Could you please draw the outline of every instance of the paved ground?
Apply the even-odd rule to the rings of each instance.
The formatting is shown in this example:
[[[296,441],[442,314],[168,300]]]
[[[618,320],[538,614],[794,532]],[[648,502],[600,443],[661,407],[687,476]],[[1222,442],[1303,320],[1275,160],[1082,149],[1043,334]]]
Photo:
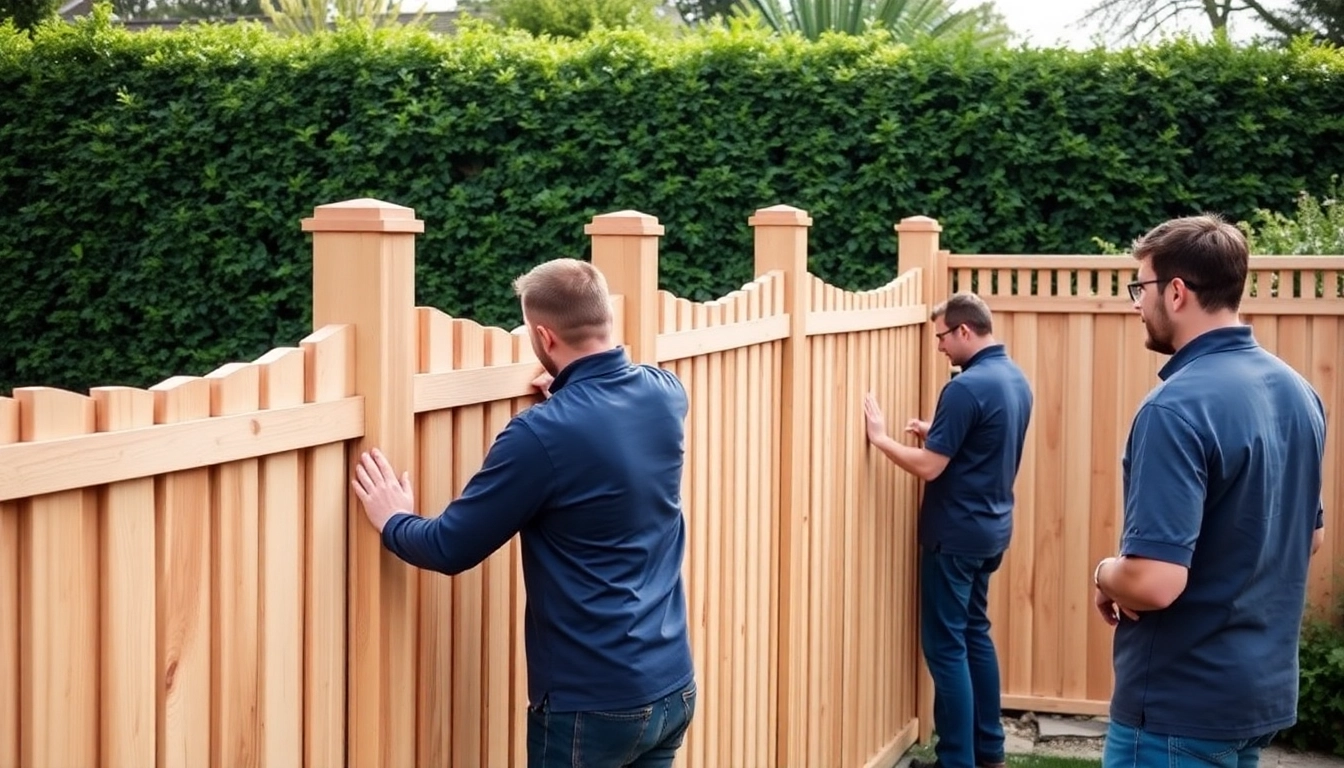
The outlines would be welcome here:
[[[1106,724],[1105,718],[1082,718],[1027,715],[1015,718],[1004,718],[1005,733],[1007,737],[1006,751],[1011,755],[1033,754],[1054,755],[1101,760]],[[1298,752],[1288,748],[1273,746],[1262,752],[1260,768],[1344,768],[1344,758],[1322,754]],[[907,753],[898,764],[898,768],[907,764],[911,755]],[[927,755],[926,751],[916,748],[916,754]]]

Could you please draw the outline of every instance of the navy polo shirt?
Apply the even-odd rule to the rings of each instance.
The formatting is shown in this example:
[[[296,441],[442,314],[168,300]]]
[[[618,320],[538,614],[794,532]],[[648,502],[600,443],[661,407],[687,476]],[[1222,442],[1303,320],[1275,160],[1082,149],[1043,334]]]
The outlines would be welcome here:
[[[580,358],[560,372],[551,386],[552,398],[517,414],[493,442],[482,467],[457,498],[436,518],[396,514],[383,530],[383,544],[400,558],[420,568],[454,574],[474,566],[521,531],[522,570],[526,588],[525,636],[529,699],[534,707],[546,702],[555,711],[616,710],[642,706],[688,686],[693,676],[682,575],[685,529],[680,497],[684,452],[684,421],[689,406],[683,386],[673,374],[656,367],[632,364],[621,348]]]
[[[1160,734],[1229,741],[1263,736],[1295,723],[1298,680],[1298,645],[1313,531],[1324,523],[1321,500],[1325,423],[1321,400],[1301,376],[1257,344],[1248,326],[1207,331],[1179,350],[1160,371],[1162,382],[1145,398],[1135,417],[1123,459],[1124,523],[1120,553],[1178,564],[1189,568],[1186,590],[1166,609],[1142,614],[1137,622],[1123,618],[1114,635],[1115,688],[1110,715],[1116,722]]]
[[[920,546],[954,555],[989,559],[1006,551],[1012,534],[1013,487],[1034,402],[1030,387],[1020,368],[1006,354],[1003,345],[994,345],[981,350],[962,366],[962,372],[943,387],[925,443],[926,449],[950,458],[943,473],[926,485],[919,522]]]

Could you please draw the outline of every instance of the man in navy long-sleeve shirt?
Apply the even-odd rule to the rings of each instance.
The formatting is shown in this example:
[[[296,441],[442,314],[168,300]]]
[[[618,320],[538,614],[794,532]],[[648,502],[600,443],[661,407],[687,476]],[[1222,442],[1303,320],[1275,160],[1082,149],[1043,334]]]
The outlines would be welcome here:
[[[515,416],[498,436],[481,468],[458,497],[435,519],[416,515],[409,475],[398,476],[379,450],[361,457],[353,486],[387,548],[411,565],[454,575],[473,567],[520,532],[527,599],[525,633],[528,674],[528,767],[564,766],[670,766],[692,718],[696,699],[681,571],[686,530],[680,504],[687,398],[679,379],[658,367],[631,364],[623,349],[611,343],[612,314],[604,276],[588,262],[560,258],[537,267],[514,283],[534,349],[546,372],[536,381],[548,400]]]

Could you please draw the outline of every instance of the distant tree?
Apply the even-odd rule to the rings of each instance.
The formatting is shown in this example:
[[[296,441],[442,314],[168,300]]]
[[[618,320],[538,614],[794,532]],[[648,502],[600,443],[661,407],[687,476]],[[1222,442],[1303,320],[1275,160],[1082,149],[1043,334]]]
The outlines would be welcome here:
[[[660,0],[491,0],[490,10],[505,26],[522,29],[537,35],[577,38],[598,27],[615,28],[637,28],[653,31],[669,29],[670,21],[660,16]]]
[[[1294,0],[1293,7],[1283,13],[1293,31],[1286,33],[1280,29],[1280,40],[1286,40],[1299,35],[1310,35],[1318,41],[1330,43],[1337,46],[1344,46],[1344,0]]]
[[[1011,32],[991,1],[962,10],[957,9],[957,0],[746,0],[746,4],[757,10],[770,26],[781,32],[795,31],[812,40],[829,30],[859,35],[869,24],[876,23],[889,31],[896,40],[909,41],[922,37],[942,38],[969,35],[981,44],[1001,44],[1007,42]]]
[[[40,22],[56,15],[58,0],[0,0],[0,22],[13,18],[17,28],[24,30],[30,30]]]
[[[260,0],[261,11],[269,17],[274,28],[283,34],[294,35],[307,35],[326,30],[332,22],[355,21],[377,27],[401,25],[401,0],[276,0]],[[421,19],[422,11],[411,22]]]
[[[716,16],[721,16],[725,17],[731,14],[734,8],[742,5],[743,0],[673,0],[673,5],[687,24],[697,24],[708,20]]]
[[[1147,39],[1167,28],[1174,20],[1200,15],[1208,22],[1210,31],[1215,35],[1225,34],[1230,20],[1235,16],[1260,20],[1276,33],[1291,36],[1296,29],[1284,13],[1272,11],[1258,0],[1100,0],[1088,10],[1082,19],[1083,23],[1101,30],[1118,41],[1134,41]]]
[[[175,0],[165,9],[168,16],[174,18],[223,19],[243,16],[254,16],[261,15],[262,11],[259,0]]]

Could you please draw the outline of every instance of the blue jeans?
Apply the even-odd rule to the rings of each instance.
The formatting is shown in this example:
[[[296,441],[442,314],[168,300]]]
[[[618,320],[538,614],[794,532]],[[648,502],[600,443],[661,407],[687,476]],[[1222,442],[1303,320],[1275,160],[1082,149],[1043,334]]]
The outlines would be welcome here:
[[[1251,739],[1231,740],[1211,740],[1156,734],[1112,721],[1108,728],[1103,757],[1103,768],[1146,768],[1151,765],[1166,768],[1181,768],[1189,766],[1216,766],[1220,768],[1257,768],[1261,749],[1269,744],[1273,737],[1273,733]]]
[[[978,764],[1004,762],[1004,731],[1000,721],[1000,676],[995,647],[989,634],[990,626],[987,610],[989,577],[1001,564],[1002,554],[991,558],[965,557],[924,549],[921,560],[921,636],[925,658],[934,683],[934,727],[939,739],[934,748],[941,768],[973,768]]]
[[[529,707],[527,734],[528,768],[669,768],[695,713],[696,687],[693,682],[686,688],[644,706],[627,710],[604,712],[597,711],[555,712],[544,702],[539,707]]]

